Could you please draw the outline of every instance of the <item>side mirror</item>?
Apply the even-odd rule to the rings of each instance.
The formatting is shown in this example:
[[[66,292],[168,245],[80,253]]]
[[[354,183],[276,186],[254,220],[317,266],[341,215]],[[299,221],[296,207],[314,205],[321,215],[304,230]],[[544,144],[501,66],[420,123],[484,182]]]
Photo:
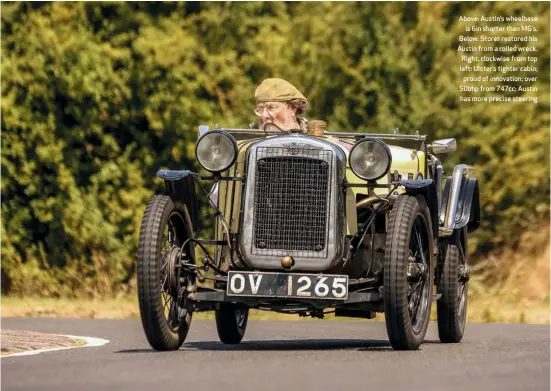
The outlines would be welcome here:
[[[438,154],[452,152],[456,150],[457,148],[456,138],[450,138],[448,139],[435,140],[431,145],[432,151],[434,154]]]

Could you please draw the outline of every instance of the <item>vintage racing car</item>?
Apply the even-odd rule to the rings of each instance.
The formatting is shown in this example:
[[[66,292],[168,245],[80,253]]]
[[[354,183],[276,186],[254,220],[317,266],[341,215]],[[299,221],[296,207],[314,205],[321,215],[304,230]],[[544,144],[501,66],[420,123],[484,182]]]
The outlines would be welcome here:
[[[330,311],[339,316],[373,319],[377,312],[384,313],[389,340],[394,349],[415,350],[423,342],[429,321],[432,304],[436,300],[439,337],[442,342],[460,342],[465,328],[469,273],[467,235],[478,228],[480,219],[478,183],[470,166],[459,164],[446,178],[438,155],[456,150],[455,138],[429,142],[426,135],[387,134],[369,134],[328,132],[324,121],[313,120],[307,123],[307,131],[293,130],[286,132],[200,126],[196,150],[197,161],[210,175],[184,170],[159,170],[156,175],[165,182],[166,192],[153,196],[143,216],[138,247],[138,293],[142,324],[149,344],[156,350],[176,350],[183,344],[189,329],[193,312],[214,310],[219,339],[226,344],[240,343],[246,330],[249,309],[254,308],[321,318]],[[205,218],[214,219],[214,237],[201,238]],[[205,202],[213,213],[207,218],[201,206]]]

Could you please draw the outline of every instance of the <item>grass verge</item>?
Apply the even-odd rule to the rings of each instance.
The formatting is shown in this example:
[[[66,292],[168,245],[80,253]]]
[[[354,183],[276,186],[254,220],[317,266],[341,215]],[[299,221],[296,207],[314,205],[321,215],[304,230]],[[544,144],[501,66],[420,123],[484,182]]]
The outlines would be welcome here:
[[[109,319],[139,319],[139,309],[137,299],[138,298],[127,296],[116,299],[90,300],[91,299],[60,299],[33,297],[22,298],[12,297],[2,297],[2,317],[35,317],[86,318]],[[296,315],[281,314],[259,310],[251,310],[249,317],[252,320],[294,320],[298,319],[307,320],[311,318],[300,318]],[[194,319],[214,319],[214,312],[209,311],[193,314]],[[329,314],[325,319],[342,319],[340,318],[335,318],[333,314]]]
[[[519,248],[506,249],[478,260],[472,268],[469,285],[468,322],[527,323],[550,324],[550,250],[549,241],[550,229],[548,225],[536,231],[527,231],[521,237]],[[139,310],[136,295],[127,295],[119,298],[105,299],[80,299],[27,297],[23,298],[13,297],[2,297],[1,306],[1,316],[6,317],[59,317],[117,319],[139,319]],[[312,318],[300,318],[296,315],[288,315],[256,310],[251,310],[249,319],[260,320],[309,320]],[[194,313],[194,319],[214,319],[214,312]],[[336,320],[353,318],[338,318],[330,313],[325,319]],[[434,303],[431,320],[436,320],[436,306]],[[375,320],[384,320],[384,315],[378,314]]]
[[[2,302],[2,317],[52,317],[114,319],[139,319],[139,311],[137,299],[130,297],[125,297],[118,299],[90,300],[81,299],[77,300],[44,298],[21,298],[3,297]],[[549,324],[549,293],[545,299],[531,302],[521,301],[504,301],[498,297],[473,297],[471,288],[468,310],[468,322],[524,323]],[[301,318],[297,315],[289,315],[257,310],[251,310],[249,319],[254,320],[311,320],[311,318]],[[214,312],[194,313],[194,319],[214,319]],[[328,314],[325,319],[332,320],[357,320],[352,318],[336,317],[332,314]],[[436,306],[434,303],[432,313],[432,320],[436,320]],[[383,321],[385,317],[381,314],[377,314],[376,320]]]
[[[72,347],[76,347],[83,346],[87,344],[86,340],[78,338],[73,340]]]

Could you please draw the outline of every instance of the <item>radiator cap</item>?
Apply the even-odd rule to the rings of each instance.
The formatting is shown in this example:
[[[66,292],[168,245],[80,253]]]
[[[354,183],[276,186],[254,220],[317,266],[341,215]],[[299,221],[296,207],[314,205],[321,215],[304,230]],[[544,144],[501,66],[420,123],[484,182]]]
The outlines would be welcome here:
[[[307,134],[311,136],[321,137],[324,136],[325,131],[325,127],[327,124],[327,122],[320,120],[310,120],[306,122]]]

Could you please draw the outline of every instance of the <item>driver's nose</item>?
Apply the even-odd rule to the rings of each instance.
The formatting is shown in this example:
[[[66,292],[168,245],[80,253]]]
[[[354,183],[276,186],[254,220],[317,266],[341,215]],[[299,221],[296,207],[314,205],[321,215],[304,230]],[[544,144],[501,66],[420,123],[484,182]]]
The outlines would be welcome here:
[[[273,122],[270,120],[272,120],[267,110],[264,110],[262,114],[261,119],[263,123],[269,122]]]

